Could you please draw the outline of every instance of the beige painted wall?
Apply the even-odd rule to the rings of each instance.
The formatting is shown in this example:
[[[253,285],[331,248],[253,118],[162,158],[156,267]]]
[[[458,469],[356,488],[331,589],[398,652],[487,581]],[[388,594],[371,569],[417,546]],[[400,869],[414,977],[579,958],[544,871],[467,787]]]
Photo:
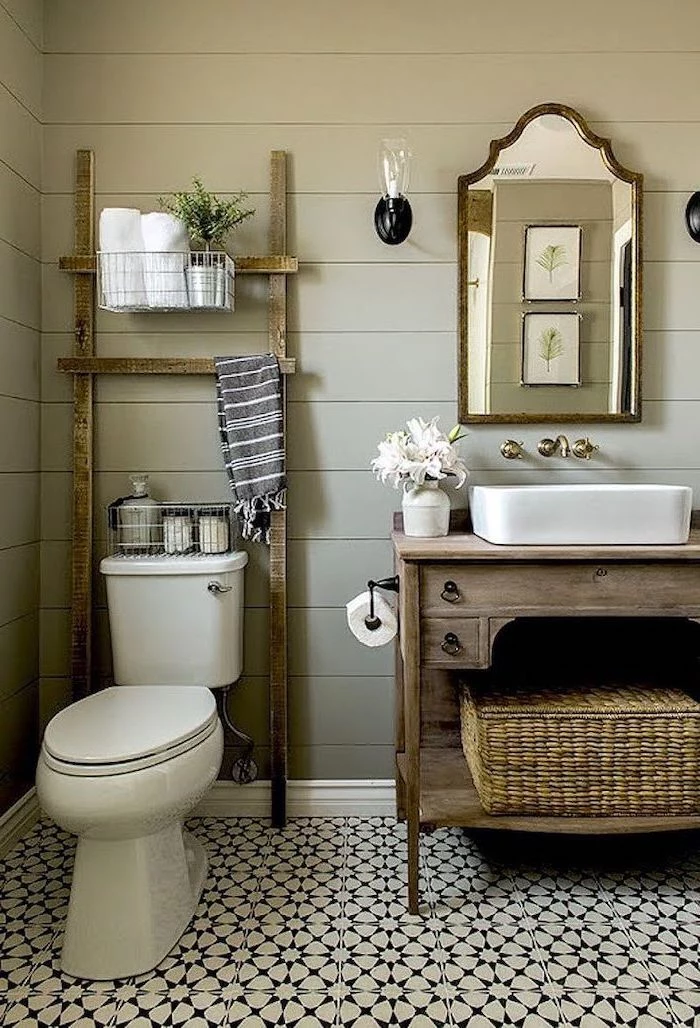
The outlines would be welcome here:
[[[283,147],[291,153],[290,250],[301,258],[301,273],[291,286],[291,351],[299,358],[300,374],[291,384],[289,419],[290,526],[291,770],[295,777],[390,777],[392,653],[362,649],[347,635],[343,605],[371,575],[390,573],[389,522],[398,496],[374,481],[367,466],[380,437],[410,416],[440,414],[446,428],[454,423],[456,406],[456,176],[482,164],[490,138],[503,135],[526,107],[549,99],[579,107],[597,132],[614,137],[617,157],[646,174],[646,306],[644,420],[641,425],[589,429],[602,451],[593,466],[537,459],[506,467],[498,451],[505,427],[473,429],[463,446],[476,481],[535,480],[546,476],[688,482],[700,488],[700,456],[695,442],[700,411],[700,252],[683,231],[686,195],[698,187],[697,87],[700,59],[689,47],[700,37],[700,7],[692,0],[674,0],[661,11],[655,0],[590,0],[584,19],[550,0],[522,4],[406,1],[400,11],[365,0],[334,6],[320,0],[198,0],[53,0],[46,6],[43,340],[42,676],[47,695],[58,701],[68,682],[69,384],[53,371],[55,358],[71,346],[71,281],[56,269],[57,256],[71,248],[73,151],[83,145],[96,150],[98,205],[129,203],[152,209],[158,195],[185,186],[195,173],[214,191],[248,189],[260,211],[235,240],[241,253],[265,250],[268,150]],[[99,384],[96,489],[100,503],[122,494],[129,470],[150,470],[155,492],[163,498],[227,497],[215,436],[210,381],[110,380]],[[99,316],[99,349],[102,354],[235,353],[265,348],[265,312],[260,283],[244,280],[235,316]],[[392,249],[379,243],[372,228],[377,143],[383,135],[406,132],[416,155],[411,194],[416,224],[407,244]],[[257,552],[247,580],[246,676],[235,704],[241,725],[265,740],[265,567]],[[543,431],[536,426],[518,429],[530,454]]]
[[[0,727],[0,814],[27,789],[32,782],[37,748],[39,712],[38,659],[39,649],[40,455],[41,192],[41,85],[42,73],[41,2],[0,5]]]

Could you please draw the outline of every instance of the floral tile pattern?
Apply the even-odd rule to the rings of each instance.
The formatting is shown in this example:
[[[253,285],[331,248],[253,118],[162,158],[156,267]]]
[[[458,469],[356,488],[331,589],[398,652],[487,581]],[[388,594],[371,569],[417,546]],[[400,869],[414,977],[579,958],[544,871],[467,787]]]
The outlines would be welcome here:
[[[8,1026],[16,1025],[25,1028],[36,1025],[56,1027],[86,1028],[90,1026],[106,1026],[114,1024],[118,1003],[114,997],[106,998],[101,993],[84,991],[74,987],[70,994],[60,995],[45,993],[32,993],[18,998],[9,1006],[2,1024]]]
[[[62,931],[69,894],[75,842],[49,822],[42,822],[0,862],[4,882],[0,899],[0,1024],[84,1028],[178,1028],[296,1026],[300,1028],[422,1028],[579,1026],[586,1028],[633,1025],[643,1028],[700,1026],[700,837],[693,835],[636,843],[508,837],[511,833],[471,834],[455,828],[437,830],[421,838],[421,914],[409,915],[406,904],[405,826],[389,818],[297,818],[280,830],[272,829],[264,819],[193,819],[189,827],[206,845],[210,863],[207,883],[195,917],[173,950],[153,972],[117,982],[80,982],[60,970]]]
[[[671,1011],[658,997],[646,992],[621,993],[609,995],[602,995],[595,992],[584,991],[567,994],[561,998],[561,1011],[567,1025],[595,1028],[606,1028],[606,1026],[638,1026],[638,1028],[664,1028],[673,1024]]]

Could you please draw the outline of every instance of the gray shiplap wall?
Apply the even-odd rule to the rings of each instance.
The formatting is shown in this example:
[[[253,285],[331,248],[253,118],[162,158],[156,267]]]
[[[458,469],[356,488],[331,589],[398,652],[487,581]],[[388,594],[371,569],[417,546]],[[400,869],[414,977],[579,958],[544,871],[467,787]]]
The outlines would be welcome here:
[[[300,374],[289,384],[291,768],[293,777],[390,777],[392,653],[361,649],[346,633],[343,607],[369,575],[390,572],[389,523],[398,496],[375,482],[367,468],[379,437],[411,416],[440,414],[445,427],[454,423],[456,407],[456,180],[483,161],[490,139],[504,134],[527,106],[554,98],[579,108],[600,134],[612,136],[619,159],[646,174],[646,307],[644,421],[640,426],[608,426],[590,431],[602,451],[591,467],[555,461],[504,466],[497,448],[508,432],[504,427],[474,429],[462,445],[476,481],[613,478],[700,483],[700,460],[695,443],[700,407],[700,253],[684,233],[682,215],[687,195],[698,186],[697,93],[700,7],[676,0],[662,12],[652,0],[591,1],[584,17],[546,0],[526,5],[405,2],[400,17],[368,0],[330,8],[319,0],[239,2],[168,0],[53,0],[46,8],[43,261],[42,582],[42,679],[54,701],[66,692],[68,661],[67,599],[70,410],[67,384],[53,370],[56,356],[70,351],[71,281],[56,270],[57,256],[72,247],[71,200],[74,150],[85,145],[96,149],[98,208],[120,202],[153,209],[158,195],[183,187],[198,173],[214,191],[249,190],[260,211],[233,240],[240,253],[265,250],[269,150],[290,151],[290,252],[299,254],[302,271],[291,284],[291,351],[299,358]],[[211,382],[130,378],[99,382],[96,490],[100,503],[122,494],[130,470],[150,470],[155,493],[165,498],[227,495],[215,441]],[[241,279],[235,316],[99,316],[98,347],[102,354],[234,353],[265,348],[264,283]],[[416,224],[407,244],[390,249],[378,242],[372,227],[377,141],[400,131],[409,136],[416,158],[411,192]],[[257,553],[247,580],[246,676],[235,701],[240,724],[265,740],[265,560]],[[542,430],[519,429],[531,453]]]
[[[39,714],[40,438],[41,209],[41,103],[42,71],[41,2],[21,4],[0,4],[0,726],[0,814],[32,784],[37,747]]]

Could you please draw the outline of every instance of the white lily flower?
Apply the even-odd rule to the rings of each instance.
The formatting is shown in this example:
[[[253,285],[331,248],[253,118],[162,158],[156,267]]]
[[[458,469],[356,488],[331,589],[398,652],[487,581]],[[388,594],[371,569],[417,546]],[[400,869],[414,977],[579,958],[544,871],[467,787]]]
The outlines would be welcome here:
[[[439,418],[435,417],[428,422],[419,417],[407,420],[407,431],[390,432],[386,439],[378,444],[379,455],[370,462],[377,479],[398,488],[401,483],[411,481],[420,486],[427,480],[440,480],[449,476],[456,476],[458,488],[464,484],[468,476],[468,470],[464,461],[459,457],[455,442],[460,437],[460,426],[455,426],[447,436],[438,427]]]

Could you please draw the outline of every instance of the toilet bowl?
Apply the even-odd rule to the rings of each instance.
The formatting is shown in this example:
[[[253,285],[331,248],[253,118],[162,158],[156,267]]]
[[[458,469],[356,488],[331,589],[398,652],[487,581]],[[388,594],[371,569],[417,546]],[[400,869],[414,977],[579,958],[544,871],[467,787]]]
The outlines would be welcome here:
[[[36,787],[41,808],[62,828],[79,836],[61,960],[62,969],[72,976],[94,980],[122,978],[152,970],[172,948],[195,913],[208,867],[203,847],[183,828],[184,819],[217,778],[223,754],[223,731],[212,689],[238,680],[242,665],[243,569],[248,560],[245,552],[193,559],[105,558],[100,568],[106,576],[116,685],[90,695],[58,713],[46,727],[37,768]]]
[[[156,966],[183,932],[197,906],[206,875],[206,858],[200,845],[182,829],[182,821],[217,777],[223,753],[223,734],[213,694],[204,687],[173,688],[172,704],[162,707],[164,687],[150,686],[125,689],[114,687],[85,698],[57,715],[47,728],[37,768],[37,790],[43,809],[60,827],[79,836],[61,965],[68,974],[91,979],[113,979],[141,973]]]

